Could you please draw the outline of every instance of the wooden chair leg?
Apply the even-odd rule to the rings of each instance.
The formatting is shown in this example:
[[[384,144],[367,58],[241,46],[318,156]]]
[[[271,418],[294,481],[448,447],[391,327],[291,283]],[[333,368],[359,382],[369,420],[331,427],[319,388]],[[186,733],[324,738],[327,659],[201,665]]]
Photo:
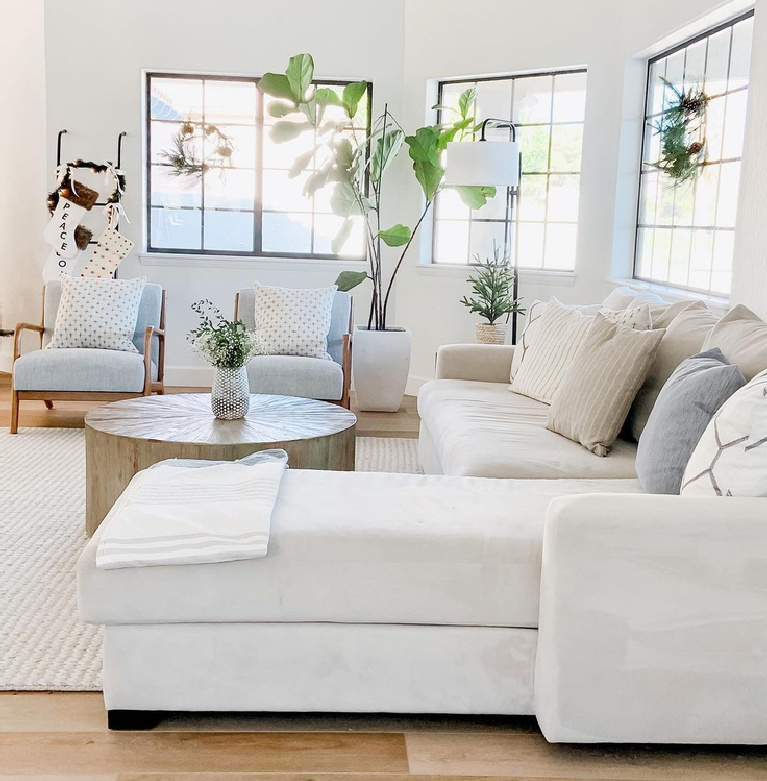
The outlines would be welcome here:
[[[18,392],[12,389],[11,398],[10,429],[10,434],[18,434],[19,403]]]
[[[47,398],[44,402],[45,406],[48,410],[52,410],[54,406],[53,401],[51,400],[47,400]]]

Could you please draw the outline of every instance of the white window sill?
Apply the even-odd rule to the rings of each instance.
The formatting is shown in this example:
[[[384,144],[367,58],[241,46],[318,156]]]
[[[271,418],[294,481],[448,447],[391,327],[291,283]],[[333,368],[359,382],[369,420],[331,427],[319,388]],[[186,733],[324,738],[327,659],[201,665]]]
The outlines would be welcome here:
[[[574,272],[566,271],[551,271],[532,269],[519,269],[520,284],[531,283],[570,287],[575,285],[577,277]],[[423,263],[416,266],[416,273],[427,276],[440,276],[465,279],[474,272],[477,267],[472,265],[429,264]]]
[[[366,261],[338,259],[332,260],[305,258],[293,258],[275,257],[196,254],[139,252],[139,260],[142,266],[156,267],[158,266],[184,268],[236,268],[279,268],[323,270],[367,270],[369,266]]]
[[[697,300],[703,300],[712,312],[725,314],[729,308],[729,298],[715,295],[701,293],[631,278],[627,279],[618,279],[608,278],[607,283],[615,287],[625,286],[640,291],[648,291],[672,301]]]

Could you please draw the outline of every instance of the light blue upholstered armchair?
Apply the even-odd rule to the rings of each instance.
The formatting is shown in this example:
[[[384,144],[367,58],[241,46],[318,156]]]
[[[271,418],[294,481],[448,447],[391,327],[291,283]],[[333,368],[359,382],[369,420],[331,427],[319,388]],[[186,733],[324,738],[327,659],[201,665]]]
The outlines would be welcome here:
[[[43,295],[43,321],[41,325],[19,323],[15,329],[10,431],[15,434],[18,430],[19,405],[22,400],[43,400],[50,410],[54,400],[96,400],[109,401],[163,392],[165,338],[165,292],[160,285],[146,284],[142,295],[133,342],[139,353],[114,350],[78,348],[43,349],[51,339],[61,296],[61,283],[57,280],[46,283]],[[41,348],[21,354],[21,335],[26,329],[39,334]]]
[[[293,396],[331,401],[348,409],[350,405],[352,298],[348,292],[335,292],[328,338],[328,351],[333,361],[315,358],[287,355],[267,355],[257,356],[248,363],[247,368],[251,392]],[[244,288],[235,296],[235,319],[240,319],[248,330],[255,329],[255,288]]]

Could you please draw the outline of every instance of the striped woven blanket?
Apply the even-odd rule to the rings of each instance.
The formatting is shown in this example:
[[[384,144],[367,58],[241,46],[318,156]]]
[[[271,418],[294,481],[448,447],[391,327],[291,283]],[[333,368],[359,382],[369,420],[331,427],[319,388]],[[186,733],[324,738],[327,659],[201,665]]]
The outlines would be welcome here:
[[[212,462],[175,460],[158,463],[136,475],[104,520],[102,535],[96,554],[96,566],[105,569],[147,566],[211,563],[264,557],[267,553],[271,516],[287,461],[287,454],[282,449],[259,452],[237,462]]]

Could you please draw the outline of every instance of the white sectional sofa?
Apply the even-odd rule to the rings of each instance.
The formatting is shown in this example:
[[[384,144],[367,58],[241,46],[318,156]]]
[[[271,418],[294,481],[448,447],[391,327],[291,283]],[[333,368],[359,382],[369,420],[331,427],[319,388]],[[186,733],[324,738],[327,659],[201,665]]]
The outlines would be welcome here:
[[[418,410],[421,421],[418,458],[425,473],[513,479],[633,479],[636,444],[618,439],[608,458],[597,457],[580,445],[546,429],[549,405],[509,391],[509,378],[514,346],[458,344],[441,347],[437,353],[436,379],[423,385],[418,394]]]

